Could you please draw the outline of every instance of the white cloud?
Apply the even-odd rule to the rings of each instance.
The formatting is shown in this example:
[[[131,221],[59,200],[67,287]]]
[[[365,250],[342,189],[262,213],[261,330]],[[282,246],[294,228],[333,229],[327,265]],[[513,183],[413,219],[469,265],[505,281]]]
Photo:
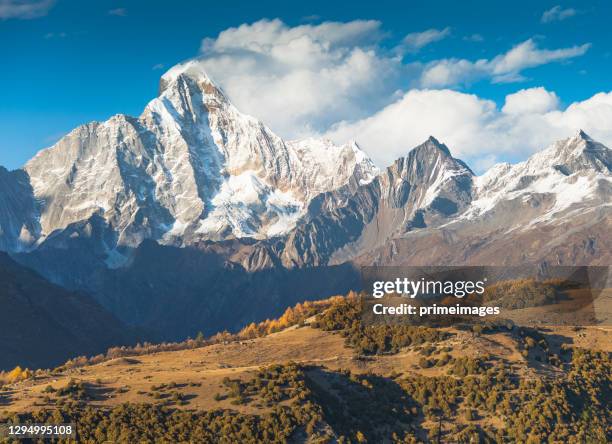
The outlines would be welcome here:
[[[452,30],[448,27],[441,30],[432,28],[422,32],[411,33],[405,36],[402,42],[401,48],[409,52],[418,52],[422,48],[434,42],[439,41],[449,36],[451,31]]]
[[[421,75],[419,84],[424,87],[443,87],[465,83],[485,77],[487,73],[486,65],[488,62],[484,60],[480,60],[475,62],[463,59],[445,59],[441,60],[437,60],[427,64]]]
[[[576,15],[577,11],[572,8],[568,8],[564,9],[559,5],[557,5],[544,12],[541,18],[541,23],[548,23],[556,21],[561,21]]]
[[[362,45],[377,42],[383,34],[380,28],[381,23],[374,20],[357,20],[345,23],[337,22],[327,22],[317,25],[301,25],[294,27],[288,27],[280,19],[268,20],[264,19],[251,24],[244,24],[238,27],[222,31],[216,39],[203,39],[203,51],[211,50],[246,49],[262,53],[269,52],[276,47],[289,44],[295,40],[299,40],[306,36],[310,37],[313,41],[324,45],[337,47]]]
[[[589,44],[578,45],[554,50],[538,49],[532,39],[528,40],[516,46],[505,54],[495,57],[490,63],[494,75],[503,75],[520,71],[529,68],[549,63],[576,57],[585,54],[591,45]]]
[[[325,132],[339,121],[356,121],[367,118],[399,98],[411,87],[432,88],[447,87],[482,79],[489,79],[496,82],[521,80],[523,69],[576,57],[587,51],[589,45],[549,50],[538,48],[533,40],[528,40],[488,60],[443,59],[424,64],[415,61],[403,62],[401,56],[408,46],[406,42],[390,50],[380,43],[386,36],[380,22],[372,20],[357,20],[345,23],[328,22],[291,27],[277,19],[259,21],[224,30],[215,38],[203,39],[200,60],[208,74],[220,84],[239,109],[260,119],[285,138],[297,138]],[[448,36],[450,28],[410,34],[405,38],[414,49]]]
[[[38,18],[46,15],[53,6],[55,2],[54,0],[40,0],[36,1],[24,0],[0,0],[0,19],[9,19],[13,18],[18,19],[29,19]]]
[[[553,50],[539,49],[531,38],[511,48],[508,52],[498,55],[490,60],[484,59],[473,61],[462,59],[446,59],[434,61],[428,64],[421,75],[420,84],[424,87],[445,87],[468,83],[484,78],[491,78],[495,82],[510,82],[523,80],[522,71],[526,69],[554,62],[570,59],[584,54],[590,48],[590,44],[586,44]]]
[[[498,109],[494,102],[473,95],[450,90],[411,90],[400,99],[369,118],[351,123],[340,123],[325,135],[338,142],[354,139],[369,153],[380,166],[386,166],[432,135],[447,144],[455,156],[463,158],[478,171],[484,170],[496,161],[505,160],[519,160],[561,138],[569,136],[578,129],[583,129],[595,139],[612,146],[612,93],[599,93],[584,101],[574,103],[563,110],[557,109],[558,101],[556,95],[541,88],[534,88],[509,95],[503,110]]]
[[[543,113],[558,109],[559,105],[559,99],[554,92],[550,92],[542,87],[536,87],[538,88],[523,89],[513,94],[506,96],[505,103],[502,109],[502,113],[518,115],[522,114]]]
[[[370,154],[379,166],[386,166],[432,135],[448,144],[455,154],[469,154],[470,140],[481,137],[483,122],[491,121],[496,113],[496,106],[494,102],[481,99],[474,95],[466,94],[450,90],[411,90],[398,100],[372,116],[357,122],[339,124],[325,135],[338,142],[354,139]],[[476,151],[482,149],[479,142]]]
[[[354,21],[346,23],[327,22],[317,25],[307,24],[290,28],[279,20],[262,20],[252,24],[228,29],[220,33],[216,39],[205,39],[202,44],[201,63],[212,78],[219,81],[238,108],[261,119],[282,135],[289,138],[302,136],[328,127],[339,119],[359,119],[388,104],[401,83],[400,74],[407,71],[398,58],[384,54],[377,44],[383,35],[378,21]]]
[[[561,110],[557,95],[542,88],[524,89],[508,95],[501,109],[492,101],[473,95],[445,89],[427,89],[452,86],[481,79],[497,82],[509,82],[521,79],[525,69],[580,56],[588,50],[589,44],[553,49],[539,48],[531,38],[496,56],[482,60],[445,59],[423,64],[417,61],[403,62],[397,47],[390,50],[380,43],[386,35],[378,21],[360,20],[345,23],[329,22],[291,27],[277,19],[260,21],[225,30],[215,38],[203,40],[199,59],[207,73],[219,83],[240,110],[257,117],[286,139],[310,136],[327,136],[339,142],[355,139],[368,151],[380,166],[386,166],[432,134],[447,143],[458,157],[463,157],[477,169],[482,169],[500,159],[517,160],[580,128],[607,143],[612,143],[612,93],[599,95]],[[450,31],[442,30],[409,39],[414,48],[444,37]]]

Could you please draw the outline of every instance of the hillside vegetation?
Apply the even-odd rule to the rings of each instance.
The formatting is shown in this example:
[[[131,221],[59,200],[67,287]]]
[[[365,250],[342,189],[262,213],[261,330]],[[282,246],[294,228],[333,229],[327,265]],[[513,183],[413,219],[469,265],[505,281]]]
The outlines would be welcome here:
[[[548,442],[603,443],[611,441],[610,411],[612,363],[608,330],[602,327],[576,328],[562,327],[552,330],[506,327],[469,331],[408,326],[362,326],[359,317],[359,297],[351,296],[295,306],[278,319],[250,325],[236,335],[225,333],[209,339],[197,338],[184,343],[166,344],[167,350],[151,345],[128,348],[92,362],[69,363],[51,371],[36,371],[6,382],[0,394],[0,420],[12,422],[76,422],[81,442],[279,442],[386,442],[533,443]]]

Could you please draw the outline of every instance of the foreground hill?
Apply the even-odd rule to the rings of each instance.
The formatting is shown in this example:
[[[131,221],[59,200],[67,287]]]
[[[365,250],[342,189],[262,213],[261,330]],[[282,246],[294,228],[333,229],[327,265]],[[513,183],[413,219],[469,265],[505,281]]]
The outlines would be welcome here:
[[[49,282],[36,273],[16,263],[5,254],[0,252],[0,324],[2,328],[0,335],[0,369],[12,368],[17,364],[29,367],[50,367],[56,365],[77,354],[96,354],[113,345],[131,343],[132,339],[125,326],[88,296],[68,291]]]
[[[194,341],[172,346],[182,350],[162,351],[154,346],[115,350],[95,360],[74,360],[50,373],[38,372],[35,378],[7,385],[0,395],[6,417],[13,421],[42,420],[60,412],[66,421],[77,421],[82,442],[116,441],[231,442],[438,442],[542,442],[549,437],[556,442],[605,442],[609,437],[612,355],[611,329],[604,327],[535,329],[489,327],[481,333],[452,328],[436,330],[419,327],[361,327],[357,321],[354,300],[348,299],[313,308],[320,313],[307,319],[314,306],[258,327],[252,325],[237,336],[217,336],[216,343],[208,345]],[[266,334],[289,321],[298,323],[275,333]]]

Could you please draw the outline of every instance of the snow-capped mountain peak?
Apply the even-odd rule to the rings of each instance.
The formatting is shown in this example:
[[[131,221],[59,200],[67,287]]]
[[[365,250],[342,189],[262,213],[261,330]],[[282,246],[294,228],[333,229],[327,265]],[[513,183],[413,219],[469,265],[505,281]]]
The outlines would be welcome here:
[[[473,173],[466,164],[452,156],[448,148],[433,137],[429,137],[425,142],[414,148],[404,157],[397,159],[382,175],[381,185],[383,194],[392,207],[399,208],[404,207],[409,203],[410,209],[405,218],[405,224],[410,225],[416,214],[425,211],[448,215],[462,209],[465,204],[469,202]]]
[[[102,123],[94,122],[77,128],[52,147],[39,153],[25,167],[40,209],[39,244],[53,232],[59,233],[72,224],[86,221],[95,215],[102,218],[115,235],[114,244],[133,246],[148,238],[168,243],[184,245],[203,239],[217,240],[234,237],[264,238],[281,235],[292,229],[305,212],[310,200],[319,194],[341,187],[353,179],[361,183],[371,181],[378,171],[366,155],[354,144],[337,146],[328,141],[310,140],[286,142],[258,120],[239,111],[195,60],[173,67],[161,77],[159,95],[148,104],[139,118],[117,115]]]
[[[534,155],[526,162],[526,166],[533,171],[538,171],[544,168],[553,168],[566,175],[570,175],[574,173],[589,170],[599,171],[600,172],[604,170],[609,171],[611,163],[610,150],[603,145],[595,141],[582,130],[578,130],[573,136],[554,143],[544,150]]]
[[[608,190],[612,182],[610,175],[612,168],[612,150],[595,141],[580,129],[573,136],[554,143],[547,148],[533,155],[525,161],[514,165],[506,164],[497,164],[481,176],[475,179],[475,198],[465,216],[472,218],[490,211],[502,203],[516,201],[527,202],[548,209],[532,222],[549,220],[571,209],[575,204],[593,201],[594,205],[605,204],[609,199]]]
[[[160,79],[159,95],[162,95],[169,86],[178,81],[180,77],[188,78],[200,85],[201,89],[208,92],[213,92],[214,89],[217,94],[224,95],[221,89],[211,78],[205,70],[202,64],[196,60],[191,60],[186,62],[178,64],[174,66],[164,73]]]

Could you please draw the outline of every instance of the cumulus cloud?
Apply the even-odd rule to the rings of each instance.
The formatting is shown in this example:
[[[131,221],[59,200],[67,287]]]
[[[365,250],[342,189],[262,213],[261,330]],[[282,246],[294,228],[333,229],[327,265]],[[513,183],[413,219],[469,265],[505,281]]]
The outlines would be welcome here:
[[[339,143],[354,138],[373,158],[379,166],[388,165],[396,159],[406,154],[410,149],[426,140],[432,134],[450,146],[454,154],[465,155],[476,153],[480,156],[487,154],[482,152],[483,139],[475,143],[476,138],[483,138],[482,130],[484,123],[493,121],[497,112],[495,103],[472,95],[450,90],[414,90],[408,92],[398,100],[372,116],[356,122],[341,122],[325,135]]]
[[[548,91],[542,87],[536,87],[538,88],[523,89],[513,94],[506,96],[502,112],[506,114],[515,114],[513,115],[536,113],[536,114],[556,110],[559,106],[559,99],[555,93]]]
[[[338,122],[363,120],[401,98],[409,88],[443,88],[467,83],[480,79],[489,79],[496,82],[521,80],[523,70],[548,63],[565,60],[584,54],[588,50],[589,44],[567,48],[549,49],[540,48],[530,39],[490,59],[475,60],[457,59],[443,59],[424,64],[414,60],[402,60],[408,48],[417,49],[449,35],[450,28],[433,29],[407,35],[399,45],[391,49],[382,42],[388,35],[376,20],[357,20],[349,22],[325,22],[318,24],[309,23],[291,27],[277,19],[259,21],[224,30],[214,38],[202,40],[200,60],[208,74],[219,83],[239,109],[260,119],[285,138],[297,138],[325,132]]]
[[[609,124],[612,119],[612,92],[597,94],[586,100],[574,103],[563,110],[559,109],[557,95],[542,88],[534,88],[507,95],[504,107],[500,110],[494,102],[473,95],[450,90],[411,90],[398,100],[372,116],[356,122],[341,122],[325,135],[339,143],[353,138],[367,151],[380,166],[386,166],[432,135],[448,145],[454,155],[468,161],[480,173],[497,161],[516,161],[544,148],[554,141],[569,136],[577,130],[582,129],[602,143],[612,146],[612,129]]]
[[[411,33],[405,36],[402,42],[401,48],[406,51],[411,52],[417,52],[422,48],[434,42],[439,41],[449,36],[451,32],[451,28],[447,27],[441,30],[432,28],[422,32]]]
[[[541,23],[548,23],[556,21],[561,21],[576,15],[577,11],[573,8],[568,8],[564,9],[559,5],[557,5],[544,12],[541,18]]]
[[[562,61],[584,55],[590,47],[590,43],[552,50],[538,48],[533,39],[529,39],[511,48],[508,52],[489,59],[482,59],[475,61],[460,59],[446,59],[433,61],[426,66],[421,76],[420,83],[422,87],[448,87],[468,83],[485,78],[491,78],[495,82],[510,82],[523,80],[522,70],[554,62]]]
[[[53,6],[55,2],[54,0],[39,0],[35,1],[27,0],[0,0],[0,19],[32,19],[41,17],[46,15]]]
[[[383,167],[432,135],[447,143],[455,155],[463,158],[480,171],[498,160],[518,160],[581,128],[605,143],[612,144],[612,93],[600,94],[562,109],[556,94],[541,87],[520,90],[507,96],[502,106],[484,98],[445,88],[484,79],[494,82],[508,82],[522,79],[524,70],[549,63],[565,61],[584,54],[589,48],[589,44],[553,49],[541,48],[531,38],[496,56],[482,60],[443,59],[424,64],[414,60],[402,60],[409,44],[417,48],[445,37],[451,30],[431,30],[407,36],[402,43],[404,49],[383,44],[386,34],[377,20],[360,20],[344,23],[337,22],[309,23],[291,27],[279,20],[262,20],[227,29],[216,37],[203,40],[199,59],[207,73],[218,82],[239,109],[260,119],[285,139],[313,136],[329,137],[341,144],[353,138]]]
[[[227,29],[214,38],[203,40],[201,61],[209,75],[220,83],[236,105],[242,110],[261,119],[285,137],[299,137],[326,128],[338,120],[362,118],[389,103],[402,82],[401,75],[409,70],[394,56],[384,54],[378,44],[383,35],[378,21],[359,20],[346,23],[328,22],[316,25],[306,24],[290,28],[279,20],[262,20],[255,23]]]

